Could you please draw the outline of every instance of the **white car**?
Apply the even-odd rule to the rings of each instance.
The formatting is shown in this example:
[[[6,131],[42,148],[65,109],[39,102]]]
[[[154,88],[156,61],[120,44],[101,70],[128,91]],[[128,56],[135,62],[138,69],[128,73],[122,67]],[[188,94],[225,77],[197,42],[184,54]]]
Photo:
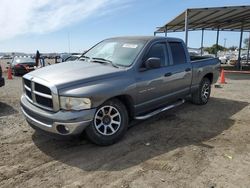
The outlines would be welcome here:
[[[219,57],[219,59],[222,65],[223,64],[227,64],[227,63],[230,58],[230,56],[229,55],[226,55]]]

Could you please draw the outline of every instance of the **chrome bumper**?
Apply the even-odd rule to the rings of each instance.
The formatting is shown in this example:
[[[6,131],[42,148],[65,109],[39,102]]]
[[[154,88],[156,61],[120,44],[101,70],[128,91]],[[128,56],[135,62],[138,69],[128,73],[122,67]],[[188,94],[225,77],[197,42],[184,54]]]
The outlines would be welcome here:
[[[82,111],[70,112],[72,111],[61,111],[54,113],[48,112],[37,107],[33,105],[23,96],[21,98],[21,109],[28,123],[29,123],[35,127],[43,130],[44,131],[56,134],[63,135],[76,135],[82,133],[82,132],[91,122],[93,118],[95,113],[95,109],[86,110]],[[60,131],[59,126],[64,127],[68,131]]]

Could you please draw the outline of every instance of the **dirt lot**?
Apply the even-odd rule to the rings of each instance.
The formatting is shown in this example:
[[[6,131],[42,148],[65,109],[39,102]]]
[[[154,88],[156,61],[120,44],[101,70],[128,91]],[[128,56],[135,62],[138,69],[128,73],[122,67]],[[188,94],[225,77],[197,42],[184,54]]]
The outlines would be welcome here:
[[[6,82],[6,86],[0,90],[0,187],[132,187],[220,187],[250,187],[250,181],[250,75],[232,76],[222,88],[213,88],[212,97],[208,104],[204,106],[198,106],[187,103],[175,109],[159,115],[146,121],[136,123],[130,128],[122,141],[109,147],[99,147],[89,142],[83,137],[65,141],[56,139],[37,133],[27,125],[22,114],[20,113],[19,98],[21,94],[21,78],[16,77],[12,80]]]

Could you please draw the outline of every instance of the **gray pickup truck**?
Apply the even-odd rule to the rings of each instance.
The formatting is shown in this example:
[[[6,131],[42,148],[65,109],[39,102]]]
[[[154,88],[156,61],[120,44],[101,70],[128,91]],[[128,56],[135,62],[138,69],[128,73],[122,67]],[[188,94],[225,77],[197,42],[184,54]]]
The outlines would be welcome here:
[[[117,142],[125,133],[131,120],[136,119],[141,120],[146,119],[161,112],[182,104],[187,98],[191,99],[193,103],[201,105],[207,103],[210,95],[211,85],[217,81],[219,73],[220,65],[218,58],[210,58],[206,59],[197,57],[192,61],[185,45],[183,41],[175,38],[155,37],[119,37],[104,40],[99,43],[83,54],[79,60],[50,66],[35,71],[27,74],[23,78],[23,84],[24,92],[21,98],[21,104],[22,110],[28,122],[33,128],[42,130],[48,132],[66,136],[81,134],[84,130],[91,141],[100,145],[108,145]]]
[[[3,77],[2,76],[2,68],[0,64],[0,87],[4,86],[5,85],[5,81]]]

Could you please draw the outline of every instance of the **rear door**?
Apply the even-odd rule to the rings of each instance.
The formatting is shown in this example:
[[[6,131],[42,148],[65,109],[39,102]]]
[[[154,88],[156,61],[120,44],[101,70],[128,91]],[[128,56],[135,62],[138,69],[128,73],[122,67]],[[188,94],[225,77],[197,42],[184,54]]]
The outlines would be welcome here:
[[[187,59],[187,52],[184,47],[184,43],[180,41],[169,41],[168,44],[168,52],[170,59],[170,64],[167,68],[166,81],[168,85],[168,89],[166,90],[172,90],[165,92],[170,95],[168,95],[168,99],[170,100],[174,99],[181,98],[190,93],[190,89],[192,78],[192,67],[191,63],[189,59]]]

